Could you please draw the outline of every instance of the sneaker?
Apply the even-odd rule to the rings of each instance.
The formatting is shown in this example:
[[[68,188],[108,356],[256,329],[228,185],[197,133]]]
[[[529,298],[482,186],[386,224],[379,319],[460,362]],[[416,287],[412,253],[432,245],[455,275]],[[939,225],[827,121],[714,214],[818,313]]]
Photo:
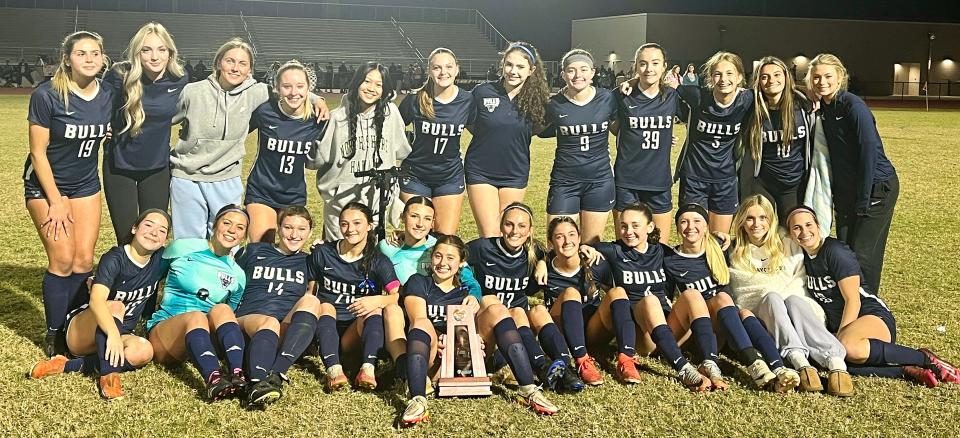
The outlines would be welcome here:
[[[561,386],[563,390],[570,392],[577,392],[581,391],[585,388],[585,384],[580,378],[573,363],[572,362],[568,364],[565,364],[563,373],[561,377]]]
[[[116,372],[101,376],[98,378],[98,388],[100,396],[106,400],[116,400],[124,396],[120,381],[120,374]]]
[[[229,377],[222,377],[221,372],[218,370],[213,372],[208,376],[206,384],[206,396],[207,400],[212,402],[228,398],[234,393],[234,387]]]
[[[633,384],[640,383],[641,379],[635,363],[633,357],[627,355],[622,353],[618,353],[617,360],[617,366],[616,371],[618,379],[624,383]]]
[[[779,393],[785,393],[790,392],[800,385],[800,376],[795,370],[782,366],[772,370],[776,377],[776,382],[774,390]]]
[[[812,366],[807,366],[799,369],[798,371],[800,380],[799,385],[799,390],[802,392],[820,392],[824,390],[822,382],[816,368]]]
[[[939,381],[956,384],[960,384],[960,371],[953,365],[939,357],[930,350],[926,348],[922,348],[918,350],[926,355],[931,363],[930,367]]]
[[[603,384],[603,378],[595,360],[590,355],[586,355],[577,359],[576,358],[577,370],[580,377],[587,385],[596,386]]]
[[[498,370],[490,376],[492,382],[508,387],[515,388],[519,386],[519,384],[509,366],[504,366]]]
[[[365,363],[361,365],[361,366],[355,378],[354,383],[359,389],[371,391],[376,389],[377,383],[375,376],[375,368],[373,364]]]
[[[747,367],[747,371],[757,388],[765,388],[767,384],[776,380],[777,376],[772,372],[767,364],[761,359],[757,359]]]
[[[723,378],[722,373],[717,363],[712,360],[704,360],[698,369],[698,372],[707,377],[711,381],[711,390],[724,390],[728,389],[728,386]]]
[[[567,367],[565,362],[561,360],[556,360],[546,365],[537,372],[538,377],[542,385],[554,391],[558,391],[562,379],[565,373]]]
[[[228,377],[230,382],[233,387],[233,393],[237,395],[243,394],[245,391],[247,383],[243,371],[239,368],[234,368]]]
[[[828,375],[827,394],[839,397],[848,397],[854,395],[854,389],[852,379],[850,375],[847,371],[837,370],[831,370]]]
[[[343,372],[342,365],[334,365],[327,369],[327,375],[326,386],[330,392],[337,391],[349,387],[349,380]]]
[[[702,374],[691,364],[687,363],[678,373],[678,377],[683,385],[694,392],[704,392],[710,389],[711,383],[708,377]]]
[[[416,396],[410,399],[401,417],[401,425],[404,427],[410,427],[429,420],[429,415],[426,397],[421,396]]]
[[[916,383],[930,388],[934,388],[938,386],[939,382],[934,371],[930,369],[916,366],[903,366],[903,372],[906,377]]]
[[[281,389],[277,384],[268,377],[268,379],[263,380],[252,383],[247,392],[247,402],[248,406],[257,407],[261,407],[276,401],[281,397]]]
[[[547,399],[539,387],[531,384],[520,387],[516,393],[516,399],[520,404],[528,407],[538,414],[547,415],[552,415],[558,412],[559,408]]]
[[[31,378],[38,379],[63,373],[64,372],[64,368],[68,360],[64,355],[55,355],[49,359],[37,362],[32,368],[29,374]]]

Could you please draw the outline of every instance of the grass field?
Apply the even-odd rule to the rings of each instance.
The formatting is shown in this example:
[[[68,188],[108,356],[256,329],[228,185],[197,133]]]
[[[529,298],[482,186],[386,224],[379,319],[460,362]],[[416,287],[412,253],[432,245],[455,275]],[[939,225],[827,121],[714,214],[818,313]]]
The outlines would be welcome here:
[[[734,385],[725,393],[694,395],[680,387],[668,367],[646,360],[641,384],[625,388],[608,377],[606,385],[575,395],[549,395],[563,410],[552,418],[539,418],[509,400],[505,391],[481,400],[431,400],[431,423],[410,431],[398,432],[392,424],[405,403],[405,395],[386,390],[370,394],[351,392],[328,394],[322,390],[319,361],[309,357],[293,370],[283,398],[263,412],[244,411],[236,400],[207,404],[198,397],[202,382],[192,365],[169,369],[153,365],[122,377],[126,398],[110,403],[100,401],[91,378],[71,374],[34,382],[23,377],[31,364],[44,357],[38,345],[44,334],[40,282],[47,260],[23,205],[21,173],[27,150],[26,96],[0,96],[0,186],[7,187],[0,195],[0,429],[0,436],[279,436],[441,435],[556,436],[564,435],[735,436],[960,436],[960,385],[928,389],[904,381],[855,378],[856,396],[846,399],[807,394],[779,395],[752,390],[744,373],[734,371]],[[877,121],[889,155],[899,172],[902,190],[888,245],[886,266],[881,294],[897,316],[900,341],[908,345],[927,346],[953,361],[960,361],[960,259],[952,249],[960,239],[960,231],[953,222],[960,214],[956,193],[960,180],[960,112],[876,111]],[[543,212],[554,143],[537,139],[533,145],[533,169],[527,199],[536,211]],[[105,206],[97,255],[104,253],[115,240]],[[460,231],[466,239],[477,235],[469,208],[465,202]],[[310,209],[317,214],[320,209],[310,172]],[[249,168],[256,148],[253,135],[247,143]],[[541,237],[544,229],[542,215],[536,225]],[[947,327],[943,334],[936,330],[938,324]]]

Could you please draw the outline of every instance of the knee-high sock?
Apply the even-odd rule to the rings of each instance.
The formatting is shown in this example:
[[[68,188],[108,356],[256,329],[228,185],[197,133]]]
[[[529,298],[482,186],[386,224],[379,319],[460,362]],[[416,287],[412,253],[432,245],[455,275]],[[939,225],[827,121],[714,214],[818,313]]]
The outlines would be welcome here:
[[[631,312],[631,302],[627,299],[613,300],[610,305],[611,312],[611,316],[618,343],[617,348],[618,352],[632,357],[635,353],[636,337],[636,329]]]
[[[220,370],[220,362],[210,338],[210,333],[206,330],[198,328],[192,330],[185,335],[185,342],[188,355],[198,369],[204,381],[208,380],[212,372]]]
[[[70,277],[71,284],[69,288],[68,305],[69,305],[68,310],[74,309],[84,304],[89,302],[89,288],[87,285],[87,280],[92,274],[92,272],[88,272],[84,273],[73,273]]]
[[[274,361],[277,354],[277,348],[279,340],[278,334],[268,329],[262,329],[253,334],[247,347],[247,377],[253,382],[265,380],[270,372],[270,367]]]
[[[728,306],[720,309],[717,313],[718,322],[737,353],[738,357],[742,364],[749,365],[758,359],[762,360],[760,353],[754,348],[739,316],[739,312],[735,306]]]
[[[245,345],[243,333],[237,323],[231,321],[220,325],[216,330],[217,337],[224,351],[226,357],[229,370],[242,369],[243,367],[244,349]]]
[[[850,364],[847,368],[847,371],[852,375],[871,377],[902,378],[905,378],[902,366],[859,366]]]
[[[752,342],[760,352],[766,362],[771,369],[776,369],[784,366],[783,361],[775,342],[761,322],[754,316],[750,316],[742,321],[744,327]]]
[[[71,294],[68,291],[72,282],[71,280],[72,276],[62,277],[46,271],[42,281],[42,290],[44,310],[48,334],[58,331],[63,329],[67,313],[69,312],[69,303]]]
[[[418,328],[413,328],[407,335],[406,371],[406,376],[411,397],[426,395],[426,384],[428,361],[431,345],[431,340],[430,335]]]
[[[383,319],[381,315],[373,315],[368,317],[364,323],[362,334],[363,356],[362,363],[375,364],[378,350],[384,346],[385,340]]]
[[[920,366],[929,365],[929,361],[923,353],[915,349],[875,339],[869,339],[869,346],[870,350],[869,355],[863,365],[874,366],[889,366],[918,365]]]
[[[503,355],[502,351],[498,349],[494,353],[491,358],[491,365],[490,372],[495,372],[508,365],[506,358]]]
[[[339,338],[336,327],[336,319],[328,315],[323,315],[318,320],[316,337],[318,342],[321,359],[324,364],[325,368],[340,364],[339,351]]]
[[[494,330],[498,348],[504,352],[504,357],[510,366],[517,381],[520,386],[530,385],[534,383],[533,371],[530,364],[527,352],[523,345],[520,335],[512,318],[508,317],[502,320],[495,325]]]
[[[79,372],[87,374],[90,374],[96,371],[100,361],[96,354],[92,354],[83,357],[70,359],[65,363],[64,372]]]
[[[562,334],[556,324],[551,322],[543,326],[538,334],[538,338],[546,353],[554,360],[562,360],[565,362],[569,362],[571,358],[567,344]]]
[[[660,324],[652,330],[650,335],[652,340],[656,344],[658,349],[674,370],[679,372],[688,362],[683,356],[670,328],[665,324]]]
[[[276,356],[272,366],[272,371],[283,374],[287,372],[292,365],[303,353],[310,344],[317,327],[317,319],[313,314],[303,311],[298,311],[293,314],[291,321],[284,334],[281,345],[280,350]]]
[[[547,362],[546,354],[534,335],[530,327],[519,327],[518,331],[524,346],[528,354],[531,365],[538,370],[546,366]]]
[[[582,302],[575,300],[569,300],[561,303],[561,318],[563,322],[563,330],[567,343],[574,358],[579,358],[583,357],[588,353],[585,344],[585,325],[583,317]]]
[[[107,334],[98,326],[95,333],[95,342],[97,346],[97,356],[99,364],[99,371],[101,376],[117,372],[124,372],[133,370],[135,368],[125,360],[117,367],[112,366],[106,358],[106,354]],[[114,322],[119,330],[123,323],[118,319],[114,317]]]
[[[707,317],[701,317],[691,321],[691,327],[692,335],[696,340],[703,360],[710,360],[715,361],[718,359],[717,350],[717,344],[716,337],[713,331],[711,320]]]

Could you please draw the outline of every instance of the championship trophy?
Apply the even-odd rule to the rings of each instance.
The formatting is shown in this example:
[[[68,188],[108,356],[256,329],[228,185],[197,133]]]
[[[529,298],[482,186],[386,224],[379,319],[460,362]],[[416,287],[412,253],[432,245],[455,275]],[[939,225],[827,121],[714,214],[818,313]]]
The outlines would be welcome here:
[[[476,331],[474,313],[471,307],[463,305],[447,305],[447,328],[444,349],[441,362],[441,376],[439,380],[439,387],[438,396],[442,397],[459,396],[488,396],[492,394],[490,388],[491,382],[486,373],[483,350],[480,345],[480,339]]]

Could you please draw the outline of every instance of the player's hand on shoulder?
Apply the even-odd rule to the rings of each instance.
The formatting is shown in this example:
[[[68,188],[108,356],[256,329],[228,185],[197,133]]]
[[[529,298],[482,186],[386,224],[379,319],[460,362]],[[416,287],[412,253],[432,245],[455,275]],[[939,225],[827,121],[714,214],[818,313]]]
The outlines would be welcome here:
[[[324,99],[320,98],[315,103],[314,108],[317,115],[317,122],[325,121],[330,119],[330,111]]]
[[[731,239],[729,234],[719,231],[715,231],[711,233],[718,241],[723,251],[726,251],[729,247],[731,243]]]
[[[605,259],[601,253],[592,247],[588,245],[580,245],[580,251],[581,257],[585,259],[588,263],[588,265],[596,265],[600,263],[600,261]]]
[[[536,280],[539,285],[544,286],[547,284],[548,276],[547,265],[545,260],[541,259],[542,260],[538,260],[535,269],[534,276]]]

